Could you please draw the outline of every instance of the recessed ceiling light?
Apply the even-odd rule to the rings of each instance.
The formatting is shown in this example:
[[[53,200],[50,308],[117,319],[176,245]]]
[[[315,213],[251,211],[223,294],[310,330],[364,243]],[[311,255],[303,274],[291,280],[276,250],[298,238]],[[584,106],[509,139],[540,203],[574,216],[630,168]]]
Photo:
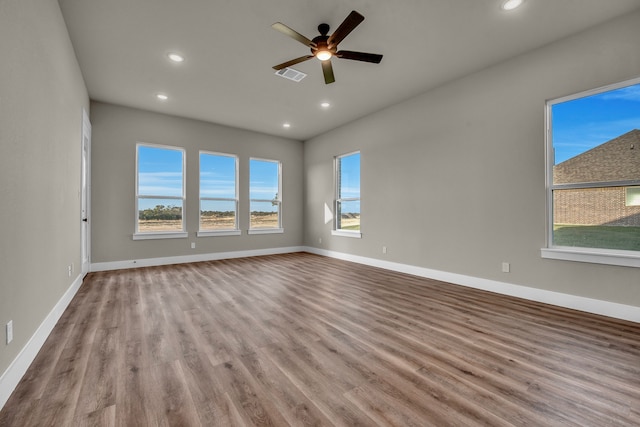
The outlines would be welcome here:
[[[170,53],[167,55],[170,60],[174,62],[179,63],[184,61],[184,57],[182,55],[175,53]]]
[[[502,3],[502,9],[506,11],[512,10],[517,8],[523,4],[525,0],[507,0]]]
[[[168,100],[168,96],[165,94],[160,93],[156,95],[157,99],[164,101]]]
[[[291,124],[289,123],[284,123],[282,126],[285,128],[290,128],[291,126]]]
[[[328,102],[323,102],[319,105],[321,105],[321,107],[326,108],[330,107],[330,103]]]

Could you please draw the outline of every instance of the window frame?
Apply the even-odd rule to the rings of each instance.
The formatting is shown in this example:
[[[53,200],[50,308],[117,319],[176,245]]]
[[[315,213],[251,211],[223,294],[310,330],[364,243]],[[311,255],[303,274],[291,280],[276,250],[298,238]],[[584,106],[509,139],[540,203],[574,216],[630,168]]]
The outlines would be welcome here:
[[[629,180],[605,182],[585,182],[570,184],[554,184],[554,157],[552,111],[554,105],[639,84],[640,78],[635,78],[557,98],[546,100],[545,105],[545,172],[546,214],[545,223],[546,230],[545,247],[541,249],[541,258],[631,267],[640,267],[640,251],[586,247],[561,246],[553,244],[554,218],[553,214],[554,208],[554,190],[618,187],[631,187],[640,185],[640,180]]]
[[[135,200],[134,223],[134,229],[133,240],[167,239],[176,238],[187,238],[188,234],[186,231],[186,150],[182,147],[142,142],[137,142],[135,150]],[[143,195],[139,195],[139,148],[142,147],[178,151],[181,153],[182,159],[182,175],[181,196]],[[153,199],[180,200],[182,203],[182,230],[178,231],[165,231],[143,232],[139,231],[139,203],[140,199]]]
[[[198,155],[199,169],[199,200],[198,223],[198,232],[196,233],[197,237],[222,236],[227,236],[240,235],[241,231],[239,228],[239,157],[234,154],[223,153],[204,150],[200,150]],[[234,176],[235,192],[235,199],[226,198],[206,197],[202,197],[202,170],[201,159],[203,154],[206,155],[222,157],[227,157],[235,159],[235,172]],[[211,201],[231,201],[235,203],[235,225],[233,229],[207,230],[202,229],[202,200]]]
[[[269,159],[257,157],[250,157],[249,162],[249,210],[248,214],[249,218],[247,234],[251,235],[264,234],[273,234],[284,233],[283,222],[283,215],[282,208],[283,204],[282,185],[282,162],[279,160]],[[251,162],[256,161],[276,163],[277,164],[278,184],[277,198],[273,199],[251,199]],[[252,228],[251,219],[251,206],[252,202],[273,203],[277,203],[278,209],[278,226],[274,228]]]
[[[360,167],[360,176],[361,174],[362,155],[360,150],[354,151],[335,156],[334,159],[334,204],[333,228],[331,232],[331,235],[354,238],[362,238],[361,223],[360,224],[360,230],[347,230],[338,228],[339,220],[339,205],[344,202],[357,201],[361,203],[361,187],[359,189],[359,193],[360,197],[355,198],[351,197],[345,198],[341,197],[340,184],[341,159],[357,154],[361,157],[359,161]]]

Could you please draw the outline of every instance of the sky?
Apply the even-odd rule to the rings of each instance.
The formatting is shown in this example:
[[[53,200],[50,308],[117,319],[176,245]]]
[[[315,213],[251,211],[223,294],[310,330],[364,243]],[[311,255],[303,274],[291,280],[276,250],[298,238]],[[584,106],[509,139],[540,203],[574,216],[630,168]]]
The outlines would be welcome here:
[[[360,198],[360,172],[361,158],[360,153],[355,153],[347,156],[340,157],[340,175],[339,198]],[[342,202],[341,209],[341,213],[360,213],[360,200],[350,201]]]
[[[184,152],[182,150],[140,145],[138,153],[138,169],[139,173],[138,188],[138,194],[144,196],[162,196],[157,198],[139,200],[139,209],[152,208],[159,204],[177,206],[181,205],[181,200],[160,197],[182,197],[183,185],[182,179],[183,161]],[[200,153],[200,197],[207,198],[213,198],[236,199],[235,183],[236,177],[237,157],[210,153]],[[279,163],[274,161],[250,159],[250,198],[254,199],[273,200],[278,192],[278,175]],[[235,201],[210,201],[204,200],[200,209],[226,211],[235,210]],[[251,209],[257,208],[262,211],[276,211],[277,209],[270,201],[254,204]]]
[[[555,165],[562,162],[634,129],[640,129],[640,83],[637,84],[598,94],[552,105],[552,137],[555,154]]]

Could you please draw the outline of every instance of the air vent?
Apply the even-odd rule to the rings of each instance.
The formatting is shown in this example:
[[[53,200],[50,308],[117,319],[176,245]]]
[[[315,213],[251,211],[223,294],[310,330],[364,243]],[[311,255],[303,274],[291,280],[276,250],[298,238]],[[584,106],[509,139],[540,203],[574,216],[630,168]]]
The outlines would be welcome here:
[[[275,74],[282,77],[296,82],[300,82],[301,80],[307,76],[307,74],[301,72],[293,69],[291,68],[283,68],[285,69],[277,70]]]

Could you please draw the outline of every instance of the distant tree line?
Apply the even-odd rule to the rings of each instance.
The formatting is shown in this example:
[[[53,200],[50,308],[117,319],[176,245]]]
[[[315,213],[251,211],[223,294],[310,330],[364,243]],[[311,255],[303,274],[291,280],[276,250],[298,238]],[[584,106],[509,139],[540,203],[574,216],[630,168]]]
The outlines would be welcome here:
[[[155,207],[143,210],[139,212],[139,220],[182,220],[182,208],[178,206],[174,206],[156,205]]]
[[[139,211],[139,220],[182,220],[182,208],[178,206],[174,206],[156,205],[155,207]],[[209,211],[201,211],[201,216],[219,218],[236,216],[234,211]],[[265,216],[274,214],[275,212],[252,211],[251,214],[255,216]]]
[[[235,216],[235,212],[233,211],[201,211],[202,216],[219,218],[226,217],[231,217]]]

